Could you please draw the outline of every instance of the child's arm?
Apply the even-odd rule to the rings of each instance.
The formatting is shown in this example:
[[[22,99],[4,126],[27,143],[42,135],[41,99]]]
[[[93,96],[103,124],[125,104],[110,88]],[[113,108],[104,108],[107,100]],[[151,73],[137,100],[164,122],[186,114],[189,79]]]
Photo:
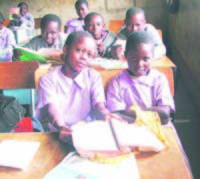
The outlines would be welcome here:
[[[4,37],[6,41],[5,44],[5,48],[4,46],[1,50],[0,48],[0,62],[2,61],[6,62],[8,61],[12,61],[13,51],[14,48],[16,44],[15,40],[14,35],[12,32],[12,30],[11,32],[9,29],[8,34],[6,37]]]
[[[146,26],[147,32],[151,33],[153,38],[155,47],[154,50],[154,59],[158,59],[166,55],[166,48],[161,37],[160,36],[156,28],[152,25],[151,24],[147,24]]]

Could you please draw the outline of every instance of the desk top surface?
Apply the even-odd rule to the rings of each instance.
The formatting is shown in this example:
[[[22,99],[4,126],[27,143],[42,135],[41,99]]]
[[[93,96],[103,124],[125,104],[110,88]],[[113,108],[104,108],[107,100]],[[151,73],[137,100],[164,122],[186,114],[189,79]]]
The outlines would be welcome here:
[[[57,133],[17,133],[13,134],[0,134],[0,140],[7,139],[27,140],[32,141],[40,141],[41,144],[39,149],[30,165],[26,171],[21,171],[16,169],[0,167],[0,178],[9,179],[14,179],[18,178],[23,179],[40,179],[49,171],[56,165],[71,151],[73,151],[73,147],[63,143],[59,141]],[[173,127],[164,127],[164,132],[169,142],[169,148],[165,150],[160,153],[149,155],[137,155],[137,161],[141,178],[163,178],[161,179],[176,178],[187,179],[192,178],[188,165],[184,151],[182,149],[180,141]]]

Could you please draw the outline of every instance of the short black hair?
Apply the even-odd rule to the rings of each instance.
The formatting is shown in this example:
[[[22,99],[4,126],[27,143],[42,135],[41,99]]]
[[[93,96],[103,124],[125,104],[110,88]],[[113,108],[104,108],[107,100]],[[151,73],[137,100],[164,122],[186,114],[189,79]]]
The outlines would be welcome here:
[[[75,4],[75,8],[78,9],[78,8],[81,4],[85,4],[89,9],[89,5],[87,0],[77,0]]]
[[[25,5],[27,8],[28,11],[28,7],[29,8],[27,3],[25,2],[21,2],[16,6],[20,8],[21,8],[22,5]]]
[[[61,29],[61,21],[59,17],[57,15],[53,14],[48,14],[44,16],[43,16],[41,20],[40,26],[42,31],[44,30],[48,22],[54,21],[52,22],[57,22],[59,26],[59,29]]]
[[[126,55],[130,49],[131,50],[138,48],[137,47],[137,45],[142,43],[147,44],[152,44],[153,47],[154,45],[154,41],[151,34],[148,32],[142,31],[140,32],[134,32],[130,34],[127,40],[125,50]]]
[[[145,18],[145,13],[143,9],[142,8],[134,7],[133,8],[129,8],[126,12],[126,17],[124,18],[129,19],[130,19],[131,16],[135,16],[135,15],[143,13]]]
[[[88,32],[86,31],[75,31],[71,33],[70,33],[65,42],[65,45],[63,46],[67,46],[70,47],[72,43],[73,43],[80,39],[80,37],[88,37],[92,39],[93,39],[92,35]]]
[[[100,16],[102,19],[103,22],[104,20],[101,14],[96,12],[90,12],[92,13],[88,13],[86,17],[85,16],[84,21],[85,25],[90,21],[93,16]]]
[[[4,13],[0,12],[0,23],[3,23],[5,19],[3,14]]]

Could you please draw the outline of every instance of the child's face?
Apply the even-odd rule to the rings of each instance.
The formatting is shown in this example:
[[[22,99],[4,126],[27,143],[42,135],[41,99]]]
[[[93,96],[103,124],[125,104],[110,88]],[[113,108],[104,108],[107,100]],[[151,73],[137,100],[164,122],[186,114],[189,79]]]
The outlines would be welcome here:
[[[103,20],[101,16],[95,15],[96,16],[92,16],[89,22],[88,21],[86,25],[85,23],[85,27],[88,32],[91,33],[94,38],[95,39],[97,40],[101,38],[102,32],[103,28],[104,30],[104,25]]]
[[[85,3],[81,3],[80,6],[77,7],[76,11],[79,17],[79,18],[83,20],[88,13],[88,8],[86,4]]]
[[[70,68],[72,72],[79,72],[85,68],[88,64],[89,61],[93,59],[95,50],[96,49],[96,45],[94,41],[95,40],[90,37],[86,37],[82,36],[78,41],[71,44],[70,47],[64,47],[65,62],[66,66]]]
[[[28,10],[26,5],[24,3],[20,8],[20,13],[23,17],[27,12]]]
[[[136,32],[143,31],[145,27],[146,21],[143,13],[141,13],[134,16],[129,17],[131,18],[125,20],[126,28],[127,33],[129,34],[133,32]]]
[[[140,43],[142,44],[138,44],[136,49],[130,49],[127,53],[126,51],[125,55],[128,61],[128,66],[130,71],[136,76],[142,76],[146,75],[150,68],[150,63],[152,59],[153,55],[153,46],[152,44],[148,44]]]
[[[51,21],[49,22],[48,22],[45,28],[46,29],[43,29],[42,33],[42,37],[44,41],[45,41],[48,46],[50,46],[54,45],[56,40],[58,39],[59,31],[59,26],[58,22]]]

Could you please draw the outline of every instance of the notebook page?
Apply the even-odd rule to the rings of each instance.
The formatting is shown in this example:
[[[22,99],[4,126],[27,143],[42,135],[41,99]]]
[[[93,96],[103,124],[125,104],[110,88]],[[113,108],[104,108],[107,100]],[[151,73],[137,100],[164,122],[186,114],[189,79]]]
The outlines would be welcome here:
[[[72,127],[73,133],[72,132],[73,143],[78,152],[79,150],[92,151],[116,151],[118,150],[116,145],[111,131],[108,122],[102,121],[97,121],[88,123],[83,124],[79,123],[75,125]]]
[[[25,141],[9,140],[5,140],[0,143],[0,166],[4,166],[9,167],[21,169],[25,170],[26,169],[33,158],[38,149],[40,145],[40,143],[38,142]]]

